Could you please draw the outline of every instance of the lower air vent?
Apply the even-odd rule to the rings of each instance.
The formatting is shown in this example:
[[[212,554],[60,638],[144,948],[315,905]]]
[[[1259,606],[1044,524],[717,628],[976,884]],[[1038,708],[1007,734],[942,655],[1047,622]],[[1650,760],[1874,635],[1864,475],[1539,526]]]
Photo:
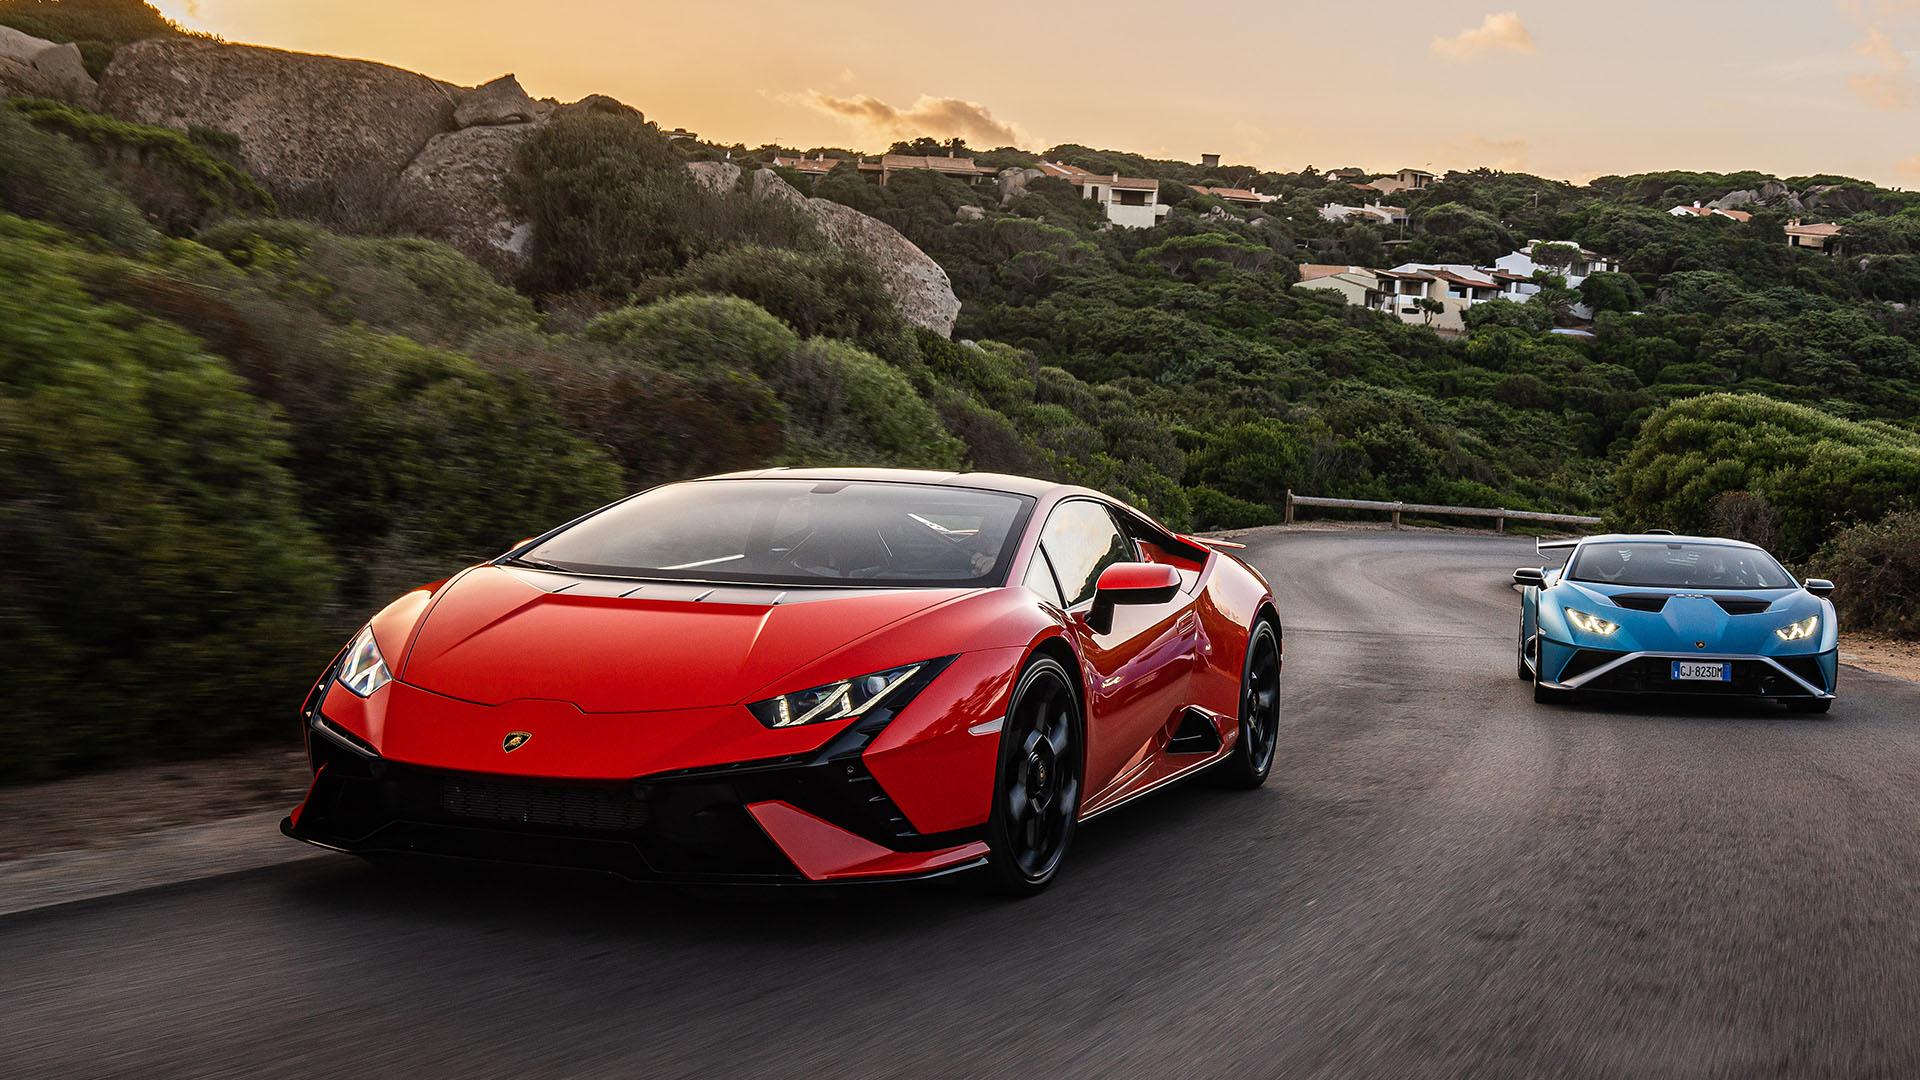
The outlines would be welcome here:
[[[1570,680],[1612,661],[1625,654],[1618,652],[1590,649],[1578,649],[1561,670],[1558,681],[1563,682]]]
[[[1809,656],[1779,657],[1779,663],[1801,679],[1815,687],[1826,690],[1826,676],[1817,657]]]
[[[1183,713],[1179,723],[1168,743],[1166,749],[1169,754],[1212,754],[1222,746],[1220,736],[1211,719],[1196,710],[1188,709]]]
[[[1756,614],[1766,611],[1773,605],[1770,600],[1742,597],[1715,597],[1715,602],[1730,615]]]

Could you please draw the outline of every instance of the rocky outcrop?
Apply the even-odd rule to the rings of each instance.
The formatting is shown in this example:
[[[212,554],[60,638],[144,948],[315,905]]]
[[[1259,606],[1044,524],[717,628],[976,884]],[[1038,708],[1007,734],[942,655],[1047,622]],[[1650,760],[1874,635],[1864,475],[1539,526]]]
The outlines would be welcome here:
[[[710,192],[718,194],[732,191],[742,175],[742,169],[732,162],[720,161],[699,161],[688,163],[686,167],[700,186]]]
[[[997,178],[997,184],[1000,195],[1000,202],[1003,207],[1026,194],[1029,183],[1045,175],[1042,171],[1036,168],[1009,167],[1000,171]]]
[[[86,70],[78,47],[72,44],[58,44],[26,34],[11,27],[0,26],[0,96],[28,96],[43,97],[93,109],[97,103],[97,84]]]
[[[644,119],[640,111],[606,95],[592,94],[568,105],[562,106],[565,110],[608,113],[629,114]]]
[[[973,205],[962,205],[956,209],[955,215],[957,221],[970,222],[985,220],[986,211],[981,207]]]
[[[538,128],[534,123],[476,126],[435,136],[398,177],[392,195],[388,219],[403,224],[409,231],[450,244],[501,277],[510,279],[525,268],[531,227],[512,213],[506,196],[519,145]]]
[[[901,317],[911,324],[950,338],[961,305],[943,268],[893,227],[851,208],[822,198],[808,198],[768,168],[755,172],[751,190],[754,198],[780,200],[808,213],[829,242],[842,249],[857,254],[873,265]]]
[[[544,118],[552,111],[552,107],[533,100],[523,89],[512,73],[462,93],[457,98],[454,115],[456,126],[463,128],[531,123]]]
[[[140,41],[120,48],[99,84],[101,109],[124,120],[182,128],[201,126],[234,134],[246,167],[275,193],[301,204],[323,200],[378,204],[399,174],[435,136],[454,129],[453,89],[426,77],[379,64],[186,38]]]

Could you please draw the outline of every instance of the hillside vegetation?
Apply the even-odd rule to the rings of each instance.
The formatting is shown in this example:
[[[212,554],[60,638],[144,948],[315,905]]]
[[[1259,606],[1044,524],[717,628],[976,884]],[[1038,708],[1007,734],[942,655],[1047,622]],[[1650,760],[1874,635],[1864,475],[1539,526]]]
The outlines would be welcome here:
[[[1838,577],[1849,624],[1915,631],[1920,541],[1920,212],[1913,195],[1813,177],[1850,235],[1844,258],[1788,250],[1777,209],[1742,222],[1669,218],[1665,206],[1764,183],[1766,177],[1677,174],[1604,178],[1585,188],[1492,171],[1451,175],[1413,200],[1407,235],[1321,220],[1316,207],[1357,194],[1322,175],[1213,170],[1066,145],[1044,155],[1101,171],[1160,177],[1172,213],[1156,229],[1110,230],[1071,186],[1043,179],[1003,207],[997,188],[914,172],[881,188],[842,168],[811,191],[889,222],[941,263],[964,304],[953,342],[903,323],[874,268],[831,244],[785,203],[694,184],[682,164],[730,149],[668,140],[633,113],[561,113],[521,148],[512,196],[533,227],[532,263],[523,279],[504,283],[451,249],[419,238],[345,235],[280,214],[219,133],[146,128],[39,101],[0,106],[0,539],[10,550],[0,641],[16,659],[0,689],[0,737],[30,752],[0,756],[0,780],[283,734],[305,686],[366,614],[389,597],[636,488],[677,478],[769,464],[875,464],[1008,471],[1081,482],[1133,500],[1179,529],[1270,523],[1286,492],[1602,513],[1620,525],[1730,531],[1767,540],[1796,565]],[[1534,238],[1569,240],[1622,257],[1627,272],[1475,310],[1473,333],[1456,340],[1292,286],[1298,262],[1488,261]],[[1282,197],[1255,213],[1191,192],[1182,182],[1253,185]],[[1590,342],[1547,332],[1574,298],[1600,310]],[[109,43],[173,29],[98,24],[60,31]],[[0,0],[0,21],[24,26],[47,5]],[[975,156],[997,165],[1030,164],[1037,156],[1008,148]]]

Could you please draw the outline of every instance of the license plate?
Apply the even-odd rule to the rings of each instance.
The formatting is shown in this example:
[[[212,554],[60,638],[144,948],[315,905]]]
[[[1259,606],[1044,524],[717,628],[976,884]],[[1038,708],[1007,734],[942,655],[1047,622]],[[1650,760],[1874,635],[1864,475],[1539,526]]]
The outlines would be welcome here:
[[[1723,662],[1672,661],[1671,666],[1671,679],[1682,681],[1717,681],[1730,682],[1732,676],[1731,665]]]

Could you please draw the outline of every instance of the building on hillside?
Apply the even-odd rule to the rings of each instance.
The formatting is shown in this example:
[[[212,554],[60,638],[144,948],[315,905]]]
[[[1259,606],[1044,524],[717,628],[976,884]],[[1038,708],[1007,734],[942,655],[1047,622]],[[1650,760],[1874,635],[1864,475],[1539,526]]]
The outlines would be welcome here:
[[[945,155],[920,156],[887,153],[875,161],[862,159],[857,166],[863,176],[884,186],[894,174],[910,171],[930,171],[951,177],[974,186],[986,179],[996,177],[998,170],[990,166],[976,164],[975,159],[958,157],[950,151]]]
[[[1320,217],[1328,221],[1345,222],[1357,219],[1383,225],[1405,225],[1408,220],[1408,210],[1404,208],[1375,203],[1359,206],[1351,206],[1329,203],[1318,210]]]
[[[1377,273],[1394,284],[1391,312],[1406,322],[1430,326],[1442,334],[1461,334],[1466,331],[1465,312],[1473,306],[1501,298],[1501,284],[1486,271],[1466,264],[1428,264],[1408,263]],[[1439,311],[1424,311],[1417,301],[1424,298],[1440,305]]]
[[[1393,175],[1376,179],[1369,186],[1385,195],[1393,195],[1405,191],[1421,191],[1433,185],[1437,179],[1435,174],[1420,169],[1404,168]]]
[[[1675,206],[1668,211],[1670,216],[1699,218],[1714,217],[1721,217],[1743,223],[1750,221],[1752,216],[1749,212],[1707,206],[1696,200],[1690,205]]]
[[[1784,229],[1789,247],[1826,253],[1838,250],[1844,226],[1826,223],[1803,224],[1799,218],[1789,220]]]
[[[1344,167],[1331,170],[1324,175],[1335,180],[1350,182],[1365,180],[1369,174],[1364,170],[1354,167]]]
[[[1332,264],[1308,264],[1299,265],[1300,279],[1293,287],[1335,292],[1342,296],[1346,303],[1388,313],[1393,311],[1391,286],[1378,272],[1363,267]]]
[[[1215,168],[1219,167],[1221,159],[1220,155],[1216,153],[1203,153],[1200,157],[1200,166],[1203,168]]]
[[[1213,196],[1229,203],[1242,206],[1256,208],[1277,200],[1278,196],[1261,194],[1253,189],[1198,185],[1187,185],[1196,193]]]
[[[697,133],[681,128],[661,132],[662,136],[669,141],[690,140],[697,140]]]
[[[1095,173],[1078,167],[1058,162],[1042,162],[1037,167],[1044,175],[1073,184],[1081,191],[1082,197],[1100,203],[1109,222],[1116,226],[1132,228],[1151,227],[1159,223],[1171,208],[1159,202],[1159,182],[1151,178],[1133,178]]]
[[[1618,272],[1620,264],[1615,257],[1600,254],[1568,241],[1530,240],[1526,248],[1495,260],[1491,269],[1495,277],[1503,286],[1502,298],[1523,302],[1541,290],[1533,281],[1533,274],[1543,271],[1561,276],[1569,288],[1577,288],[1593,273]],[[1566,266],[1550,266],[1537,262],[1533,256],[1536,249],[1548,245],[1575,249],[1576,255]],[[1586,304],[1576,302],[1569,306],[1569,314],[1580,320],[1592,320],[1593,312]]]
[[[812,181],[816,181],[821,177],[826,175],[842,164],[847,163],[849,159],[827,157],[823,153],[811,158],[800,156],[776,155],[772,163],[776,167],[791,170],[798,173]]]

